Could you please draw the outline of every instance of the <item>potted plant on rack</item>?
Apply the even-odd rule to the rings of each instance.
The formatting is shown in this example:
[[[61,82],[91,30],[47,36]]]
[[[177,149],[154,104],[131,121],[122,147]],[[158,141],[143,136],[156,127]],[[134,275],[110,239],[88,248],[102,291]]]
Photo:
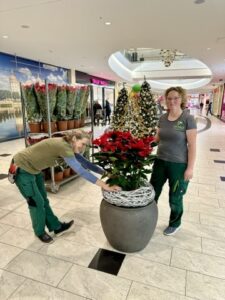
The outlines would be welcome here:
[[[67,86],[67,104],[66,108],[68,124],[68,129],[73,129],[75,128],[74,123],[74,119],[73,115],[75,104],[76,95],[76,91],[77,91],[75,87],[71,86]]]
[[[34,89],[33,85],[23,85],[22,88],[22,96],[24,100],[26,110],[27,114],[27,119],[31,134],[32,133],[37,133],[41,132],[41,118],[40,111],[35,93],[34,94]]]
[[[61,85],[63,86],[57,86],[57,92],[56,109],[56,113],[58,129],[60,131],[66,131],[67,129],[66,111],[67,105],[67,95],[66,86]]]
[[[35,94],[36,92],[38,102],[43,119],[43,124],[44,132],[48,132],[48,113],[47,100],[46,102],[47,95],[46,88],[45,84],[40,84],[39,82],[34,85]],[[53,113],[55,108],[56,102],[56,98],[57,86],[58,85],[49,83],[48,86],[49,106],[50,109],[49,114],[50,114],[51,130],[52,132],[56,131],[56,117]]]
[[[103,198],[100,208],[100,215],[102,227],[108,241],[115,249],[125,252],[134,252],[143,249],[149,241],[155,229],[158,215],[157,206],[154,200],[154,190],[147,180],[147,176],[151,171],[150,166],[153,162],[155,157],[152,153],[152,149],[151,144],[155,138],[151,136],[142,138],[136,138],[132,136],[130,132],[114,131],[109,131],[93,141],[93,145],[99,149],[99,152],[94,153],[93,156],[98,164],[105,170],[109,177],[106,182],[111,185],[117,184],[122,188],[122,192],[109,192],[103,191]]]
[[[80,127],[83,127],[85,124],[85,119],[87,103],[89,94],[89,87],[87,86],[82,86],[81,89],[82,94],[81,99],[80,117],[81,118],[80,125]]]
[[[63,165],[63,178],[68,178],[70,176],[71,170],[70,166],[68,165],[64,162]]]
[[[63,180],[63,173],[64,169],[63,169],[62,165],[58,164],[58,165],[54,167],[54,180],[57,182],[59,182]]]

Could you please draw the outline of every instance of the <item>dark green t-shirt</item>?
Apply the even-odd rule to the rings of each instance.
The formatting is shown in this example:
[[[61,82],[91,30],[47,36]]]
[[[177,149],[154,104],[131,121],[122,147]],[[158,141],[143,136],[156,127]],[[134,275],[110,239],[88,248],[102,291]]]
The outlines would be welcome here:
[[[74,153],[71,145],[62,138],[50,138],[44,140],[21,151],[14,156],[14,161],[17,166],[32,174],[38,174],[42,170],[56,165],[56,161],[60,158],[65,157],[74,157]]]
[[[193,116],[189,114],[186,110],[181,115],[177,120],[173,121],[168,121],[168,113],[162,115],[159,121],[159,125],[158,126],[160,131],[159,134],[160,141],[158,146],[157,157],[160,159],[167,161],[181,163],[187,163],[188,159],[187,139],[186,134],[186,130],[196,129],[196,123]]]

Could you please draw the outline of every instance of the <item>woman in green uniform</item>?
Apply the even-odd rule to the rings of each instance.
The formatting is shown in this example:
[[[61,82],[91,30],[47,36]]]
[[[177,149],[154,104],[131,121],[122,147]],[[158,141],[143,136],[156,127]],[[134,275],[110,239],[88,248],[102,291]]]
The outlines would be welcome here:
[[[156,139],[158,146],[157,157],[154,163],[152,176],[150,181],[154,188],[156,193],[155,200],[157,202],[162,190],[162,188],[168,178],[169,184],[169,203],[171,211],[168,227],[164,231],[165,236],[175,234],[181,225],[181,219],[183,212],[183,196],[186,192],[189,181],[193,176],[193,171],[196,154],[196,124],[192,115],[185,109],[187,100],[185,90],[180,87],[171,87],[165,91],[165,96],[168,112],[160,117]]]
[[[45,187],[43,175],[41,171],[46,168],[55,166],[58,159],[63,159],[74,171],[87,180],[108,191],[117,191],[121,189],[117,186],[110,186],[92,174],[89,170],[101,174],[105,173],[102,169],[86,160],[81,154],[83,153],[90,140],[90,135],[80,130],[76,130],[63,137],[46,139],[21,151],[14,156],[13,162],[17,169],[15,178],[15,182],[21,193],[27,201],[33,228],[35,235],[43,242],[48,243],[53,241],[52,237],[45,231],[45,225],[51,233],[53,230],[56,235],[70,228],[74,222],[73,220],[67,223],[62,223],[54,214],[50,206]]]

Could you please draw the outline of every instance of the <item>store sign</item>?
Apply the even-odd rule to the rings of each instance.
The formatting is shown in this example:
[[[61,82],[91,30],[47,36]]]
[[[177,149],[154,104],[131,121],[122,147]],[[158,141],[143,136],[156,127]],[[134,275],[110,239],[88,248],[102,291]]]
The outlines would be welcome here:
[[[107,81],[95,78],[92,78],[90,79],[91,83],[98,85],[102,85],[107,86],[108,84],[108,82]]]

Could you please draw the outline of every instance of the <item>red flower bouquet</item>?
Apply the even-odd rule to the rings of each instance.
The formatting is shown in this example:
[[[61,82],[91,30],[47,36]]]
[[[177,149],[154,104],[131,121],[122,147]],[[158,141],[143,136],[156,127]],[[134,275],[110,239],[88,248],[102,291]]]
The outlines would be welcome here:
[[[153,162],[156,156],[151,154],[152,150],[151,144],[154,140],[154,137],[136,138],[132,136],[129,132],[111,131],[104,134],[99,138],[93,141],[93,145],[99,148],[99,152],[93,154],[94,157],[98,165],[99,165],[105,170],[109,177],[107,183],[111,185],[117,184],[125,191],[129,191],[137,189],[143,186],[144,181],[147,180],[147,174],[151,173],[150,166]]]

